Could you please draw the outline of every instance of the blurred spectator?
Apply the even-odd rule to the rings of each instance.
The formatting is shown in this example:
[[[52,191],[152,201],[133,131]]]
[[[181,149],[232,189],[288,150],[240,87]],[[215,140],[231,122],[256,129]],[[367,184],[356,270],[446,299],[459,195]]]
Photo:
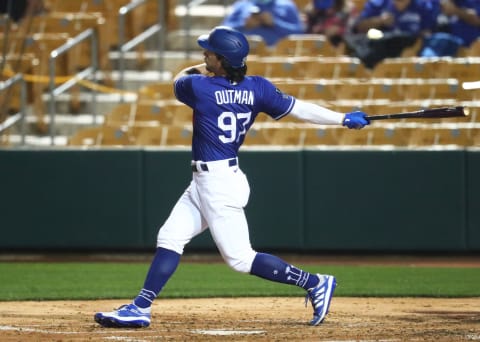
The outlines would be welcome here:
[[[432,0],[434,4],[437,15],[437,25],[436,32],[426,39],[419,55],[424,57],[439,56],[455,56],[459,48],[463,46],[468,48],[475,40],[480,38],[480,1],[476,0]]]
[[[430,35],[435,26],[436,18],[434,10],[434,5],[431,0],[367,0],[362,11],[356,20],[353,29],[357,34],[345,38],[348,48],[363,61],[366,66],[372,68],[383,59],[389,57],[399,57],[405,48],[414,45],[417,41],[425,36]]]
[[[331,43],[336,46],[343,41],[344,35],[349,31],[358,12],[354,5],[354,3],[349,0],[313,0],[312,4],[305,9],[307,24],[306,33],[323,34],[328,37]]]
[[[367,1],[354,26],[356,31],[366,33],[371,29],[377,29],[383,32],[396,32],[407,33],[418,36],[430,33],[435,24],[435,18],[434,7],[431,1],[425,0],[367,0]]]
[[[238,30],[247,35],[257,35],[262,37],[267,46],[273,46],[280,40],[291,34],[305,33],[305,28],[301,18],[300,12],[295,3],[291,0],[237,0],[232,7],[232,12],[227,16],[222,24]]]
[[[8,14],[11,19],[15,22],[19,22],[25,17],[35,15],[43,12],[45,9],[44,0],[0,0],[0,13]]]

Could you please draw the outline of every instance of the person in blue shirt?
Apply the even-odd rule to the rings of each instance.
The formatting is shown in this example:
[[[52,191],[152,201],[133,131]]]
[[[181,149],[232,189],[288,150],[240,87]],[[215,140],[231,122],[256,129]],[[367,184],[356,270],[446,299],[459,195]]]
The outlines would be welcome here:
[[[429,34],[435,25],[436,19],[434,11],[434,7],[430,1],[426,0],[368,0],[356,21],[354,28],[358,33],[366,33],[371,29],[376,29],[382,32],[395,32],[408,33],[419,37],[425,34]]]
[[[435,27],[436,18],[434,10],[434,6],[430,0],[367,0],[363,9],[353,25],[352,34],[344,37],[347,48],[347,52],[351,55],[359,58],[366,67],[372,69],[385,58],[391,58],[400,57],[405,49],[412,46],[429,36]]]
[[[291,34],[305,33],[306,29],[299,10],[295,3],[291,0],[239,0],[233,4],[231,12],[224,20],[222,25],[233,28],[247,35],[256,35],[261,36],[267,46],[272,47],[282,39]]]
[[[249,44],[245,34],[224,26],[215,27],[208,35],[198,37],[198,43],[204,50],[204,63],[183,70],[174,78],[174,91],[177,99],[193,109],[192,162],[192,181],[175,205],[166,221],[160,229],[157,238],[157,249],[141,290],[131,303],[111,312],[99,312],[94,315],[94,320],[104,327],[144,327],[150,325],[152,303],[175,271],[185,247],[193,238],[208,228],[222,257],[229,266],[236,271],[253,275],[270,281],[302,287],[313,308],[313,317],[309,324],[315,326],[321,323],[327,314],[337,281],[333,275],[312,274],[286,262],[280,258],[270,254],[257,252],[251,247],[248,225],[244,210],[249,198],[250,190],[247,178],[240,167],[238,152],[250,128],[259,114],[264,113],[277,121],[289,115],[311,123],[340,125],[353,129],[359,129],[370,123],[363,112],[340,113],[296,98],[284,93],[262,76],[246,76],[247,68],[246,59],[249,52]]]
[[[460,46],[467,48],[476,40],[480,38],[480,1],[476,0],[432,0],[435,7],[435,11],[437,16],[437,23],[436,32],[426,38],[419,55],[425,57],[450,56],[456,56]]]
[[[466,47],[470,46],[475,40],[480,38],[480,1],[476,0],[440,0],[441,13],[447,18],[448,31],[452,34],[462,39],[462,45]]]

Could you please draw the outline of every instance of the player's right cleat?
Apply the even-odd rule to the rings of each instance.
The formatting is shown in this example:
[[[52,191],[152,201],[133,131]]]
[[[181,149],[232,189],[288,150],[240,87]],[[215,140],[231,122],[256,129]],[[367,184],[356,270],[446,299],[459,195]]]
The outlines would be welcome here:
[[[307,305],[309,299],[310,300],[314,311],[313,318],[308,325],[315,326],[323,322],[324,319],[328,312],[330,304],[336,285],[336,280],[334,276],[328,275],[323,276],[318,274],[317,275],[320,279],[319,284],[315,287],[307,290],[307,294],[305,300],[305,305]]]
[[[109,312],[99,312],[94,315],[94,320],[98,323],[104,327],[118,327],[135,328],[148,327],[150,324],[150,313],[142,313],[136,305],[132,304],[123,305],[115,311]]]

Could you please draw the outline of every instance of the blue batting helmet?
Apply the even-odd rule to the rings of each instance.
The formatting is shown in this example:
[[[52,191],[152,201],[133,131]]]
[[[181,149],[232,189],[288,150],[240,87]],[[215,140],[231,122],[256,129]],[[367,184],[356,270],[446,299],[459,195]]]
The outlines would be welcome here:
[[[200,46],[205,49],[216,53],[224,57],[229,64],[234,68],[239,68],[245,65],[246,58],[249,52],[249,44],[247,39],[243,33],[226,26],[216,26],[209,34],[201,35],[197,41]]]

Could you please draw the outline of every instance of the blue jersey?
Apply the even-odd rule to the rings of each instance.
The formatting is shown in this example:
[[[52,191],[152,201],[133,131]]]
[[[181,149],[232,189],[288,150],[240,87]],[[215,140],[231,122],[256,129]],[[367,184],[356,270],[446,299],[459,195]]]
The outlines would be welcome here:
[[[412,0],[405,10],[401,12],[398,11],[394,5],[392,0],[369,0],[365,3],[363,11],[360,14],[357,20],[361,20],[367,18],[379,16],[384,12],[390,13],[395,17],[393,26],[387,27],[382,27],[383,31],[390,32],[403,32],[407,33],[418,34],[423,30],[429,30],[433,29],[436,23],[436,17],[433,4],[429,1],[423,0]]]
[[[276,120],[290,113],[295,102],[295,98],[280,92],[271,82],[260,76],[246,76],[244,80],[237,84],[232,84],[224,77],[217,76],[213,77],[197,74],[180,77],[174,84],[175,97],[193,109],[193,123],[192,156],[193,160],[210,161],[235,158],[247,132],[260,112],[264,112]]]
[[[233,4],[231,12],[223,21],[222,25],[228,26],[248,35],[260,35],[268,46],[273,46],[280,40],[291,34],[299,34],[305,32],[305,27],[302,21],[300,12],[295,2],[288,0],[277,0],[266,3],[259,1],[251,0],[253,1],[238,1]],[[262,26],[251,29],[245,28],[245,23],[254,11],[268,12],[272,15],[274,23],[274,27],[264,27]]]
[[[462,20],[456,16],[449,16],[448,19],[449,32],[454,35],[462,39],[463,45],[468,47],[473,42],[480,37],[480,27],[469,24]],[[454,4],[458,7],[466,9],[466,8],[474,10],[477,16],[480,16],[480,0],[454,0]],[[434,3],[436,6],[436,10],[440,16],[441,10],[439,0],[435,0]]]

